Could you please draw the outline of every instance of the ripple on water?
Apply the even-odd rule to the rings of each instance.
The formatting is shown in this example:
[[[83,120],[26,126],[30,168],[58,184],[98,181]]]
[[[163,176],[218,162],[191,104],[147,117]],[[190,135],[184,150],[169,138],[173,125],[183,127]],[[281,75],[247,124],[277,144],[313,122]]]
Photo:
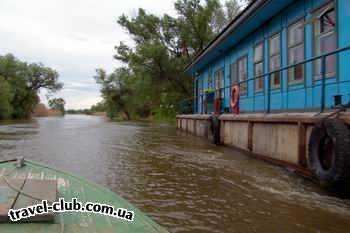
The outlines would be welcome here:
[[[205,140],[178,132],[173,126],[142,123],[127,123],[107,122],[101,118],[80,116],[67,116],[63,118],[40,119],[35,123],[0,125],[0,159],[22,154],[27,157],[83,176],[109,188],[125,198],[145,212],[171,232],[266,232],[331,233],[335,232],[344,233],[350,229],[350,206],[349,201],[330,196],[313,184],[283,169],[256,160],[230,149],[211,145]]]

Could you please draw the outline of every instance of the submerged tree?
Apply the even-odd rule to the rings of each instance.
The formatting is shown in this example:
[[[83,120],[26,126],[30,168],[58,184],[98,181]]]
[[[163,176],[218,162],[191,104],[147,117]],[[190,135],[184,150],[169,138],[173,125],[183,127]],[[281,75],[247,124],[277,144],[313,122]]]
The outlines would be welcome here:
[[[7,103],[9,102],[10,107],[3,107],[8,105],[4,101],[0,101],[0,108],[7,109],[6,118],[25,118],[30,117],[34,108],[38,104],[39,100],[38,94],[41,89],[45,89],[52,93],[62,89],[62,84],[58,82],[58,73],[54,70],[43,65],[34,63],[28,64],[17,59],[11,54],[0,56],[0,72],[2,87],[0,87],[2,90],[6,89],[11,94],[6,94]],[[4,99],[4,96],[0,98]]]
[[[64,99],[62,98],[53,98],[55,99],[50,99],[48,102],[50,108],[53,109],[60,111],[64,116],[65,112],[65,105],[66,103]]]
[[[97,83],[101,84],[102,88],[101,89],[102,96],[106,102],[107,108],[107,113],[110,118],[116,117],[118,112],[122,112],[127,120],[131,119],[130,110],[131,106],[129,106],[130,100],[132,98],[133,94],[127,82],[128,82],[130,75],[130,70],[123,68],[118,68],[112,74],[108,74],[102,69],[97,69],[96,72],[95,79]]]

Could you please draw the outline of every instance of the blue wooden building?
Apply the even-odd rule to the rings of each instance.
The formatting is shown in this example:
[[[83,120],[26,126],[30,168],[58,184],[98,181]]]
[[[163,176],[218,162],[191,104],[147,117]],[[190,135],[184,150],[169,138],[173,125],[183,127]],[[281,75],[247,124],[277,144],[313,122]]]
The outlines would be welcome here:
[[[214,110],[209,103],[209,93],[214,92],[215,99],[220,99],[221,112],[230,112],[231,86],[237,84],[240,88],[240,108],[242,112],[316,111],[350,102],[350,0],[256,0],[242,12],[186,67],[186,72],[194,79],[194,113],[209,113]]]

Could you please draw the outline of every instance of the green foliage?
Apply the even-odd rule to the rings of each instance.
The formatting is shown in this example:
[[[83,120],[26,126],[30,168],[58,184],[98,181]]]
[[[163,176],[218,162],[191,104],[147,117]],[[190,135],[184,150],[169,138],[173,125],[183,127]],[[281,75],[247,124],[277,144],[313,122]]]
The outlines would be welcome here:
[[[52,109],[59,110],[64,116],[65,112],[65,104],[66,104],[64,99],[60,98],[53,98],[55,99],[50,99],[48,102],[50,108]]]
[[[33,64],[28,64],[17,59],[11,54],[0,56],[0,75],[4,84],[0,86],[1,91],[0,95],[1,101],[0,105],[7,109],[5,115],[5,109],[1,115],[5,118],[27,118],[31,116],[33,110],[39,101],[38,92],[43,88],[47,89],[51,93],[58,91],[62,88],[62,84],[58,82],[58,73],[50,68],[46,67],[41,64],[31,63]]]
[[[106,106],[104,102],[102,102],[104,101],[100,102],[92,106],[91,105],[90,111],[93,113],[101,112],[105,112],[106,110]]]
[[[11,91],[11,87],[9,83],[1,76],[0,77],[0,119],[7,119],[11,117],[12,111],[13,110],[11,104],[11,103],[13,96]]]
[[[68,114],[82,114],[89,115],[93,113],[90,109],[80,109],[78,110],[70,109],[65,112]]]
[[[103,97],[106,104],[107,115],[112,119],[116,117],[118,112],[122,112],[127,120],[131,119],[130,110],[131,112],[131,106],[128,104],[132,102],[133,94],[131,87],[130,89],[132,79],[129,79],[130,75],[130,70],[123,68],[119,68],[114,72],[110,74],[106,74],[104,70],[100,69],[96,70],[96,74],[95,78],[96,82],[102,85],[101,92]]]
[[[214,93],[215,91],[216,90],[212,88],[208,88],[204,90],[204,93],[207,94]]]
[[[115,47],[116,51],[115,59],[125,64],[125,68],[119,68],[109,75],[102,69],[97,69],[95,79],[97,83],[101,84],[101,92],[107,113],[110,118],[114,118],[122,114],[126,119],[143,117],[166,118],[173,118],[179,110],[179,104],[181,100],[191,97],[193,92],[192,79],[183,73],[185,65],[212,40],[240,10],[239,6],[235,0],[229,0],[223,7],[218,0],[177,0],[174,5],[178,17],[172,17],[166,14],[159,16],[147,13],[144,9],[139,9],[136,17],[130,18],[125,15],[120,16],[118,22],[131,36],[135,45],[131,47],[122,42]]]

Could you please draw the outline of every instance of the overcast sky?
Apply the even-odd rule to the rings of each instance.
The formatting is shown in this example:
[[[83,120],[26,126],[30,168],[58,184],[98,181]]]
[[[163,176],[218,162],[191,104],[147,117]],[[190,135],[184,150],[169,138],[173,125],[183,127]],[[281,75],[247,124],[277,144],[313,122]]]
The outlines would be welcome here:
[[[95,83],[93,78],[96,68],[103,68],[110,72],[120,65],[112,58],[115,53],[114,48],[121,40],[131,44],[129,36],[116,22],[118,17],[123,13],[130,16],[135,16],[138,8],[142,7],[149,12],[159,15],[166,13],[175,16],[174,5],[175,0],[53,0],[0,0],[0,55],[11,53],[20,59],[29,62],[41,62],[45,65],[56,69],[60,75],[60,81],[64,83],[64,89],[55,96],[62,97],[67,101],[66,109],[73,109],[88,108],[101,100],[99,90],[99,86]],[[39,94],[43,103],[47,103],[44,92]]]
[[[102,67],[110,71],[120,65],[112,57],[114,53],[114,46],[120,41],[130,42],[128,35],[116,22],[118,16],[124,13],[131,16],[136,14],[138,8],[142,7],[153,13],[160,15],[164,13],[175,15],[173,8],[173,0],[62,0],[0,0],[0,54],[12,53],[20,59],[29,62],[41,62],[45,65],[56,69],[60,75],[60,79],[65,85],[64,89],[55,96],[65,98],[67,104],[66,108],[88,108],[100,100],[99,86],[95,84],[93,78],[96,68]],[[41,100],[46,103],[45,95],[41,92]]]

